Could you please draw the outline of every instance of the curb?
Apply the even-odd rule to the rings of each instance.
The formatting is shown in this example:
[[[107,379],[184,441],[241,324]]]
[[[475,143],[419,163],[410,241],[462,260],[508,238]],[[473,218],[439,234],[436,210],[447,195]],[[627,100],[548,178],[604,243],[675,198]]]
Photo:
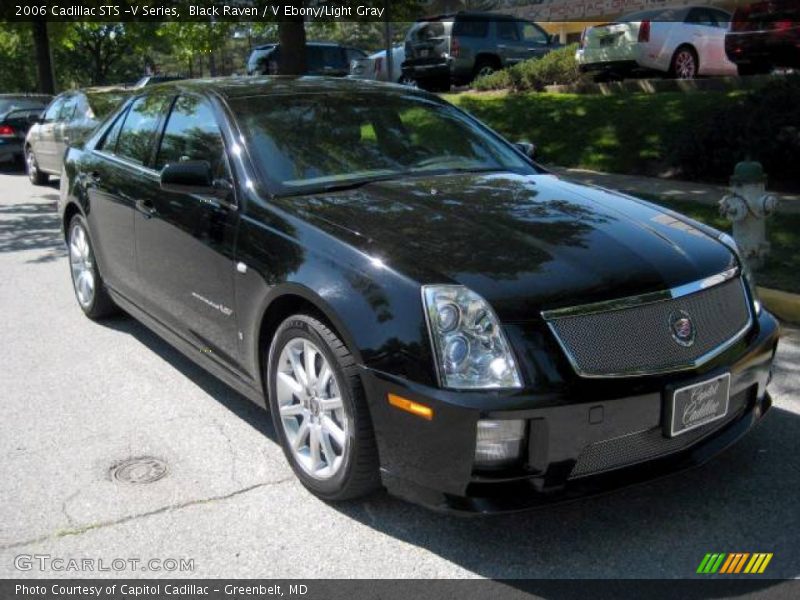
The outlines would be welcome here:
[[[760,299],[766,308],[781,319],[790,322],[800,324],[800,295],[773,289],[758,287],[757,289]]]

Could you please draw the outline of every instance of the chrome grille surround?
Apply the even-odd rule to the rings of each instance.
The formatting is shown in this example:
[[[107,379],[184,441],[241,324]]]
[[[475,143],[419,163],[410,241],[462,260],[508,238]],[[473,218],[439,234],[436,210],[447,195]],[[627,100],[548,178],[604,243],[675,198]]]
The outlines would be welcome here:
[[[686,370],[698,367],[723,352],[743,337],[752,325],[753,319],[745,282],[735,268],[708,278],[669,290],[605,302],[541,312],[543,317],[577,374],[587,378],[608,378],[631,377]],[[691,315],[697,328],[697,339],[690,347],[675,342],[669,330],[669,316],[676,311],[685,311]]]

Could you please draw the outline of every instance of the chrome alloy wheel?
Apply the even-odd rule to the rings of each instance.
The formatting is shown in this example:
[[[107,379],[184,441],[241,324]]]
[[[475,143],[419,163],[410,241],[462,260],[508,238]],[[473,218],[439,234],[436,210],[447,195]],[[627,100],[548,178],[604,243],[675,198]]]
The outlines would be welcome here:
[[[94,261],[86,232],[81,224],[76,224],[71,228],[69,244],[69,255],[73,285],[78,300],[82,307],[87,308],[92,304],[95,293]]]
[[[37,179],[38,173],[38,166],[34,154],[29,148],[25,153],[25,160],[27,172],[29,179],[33,182]]]
[[[286,344],[280,354],[276,378],[276,391],[281,423],[290,449],[296,461],[302,469],[315,479],[326,480],[334,476],[343,465],[348,448],[348,427],[340,388],[334,372],[324,355],[315,344],[306,338],[296,337]]]
[[[697,70],[696,60],[693,53],[690,50],[687,49],[681,50],[675,58],[675,70],[676,76],[680,79],[692,79],[696,76]]]

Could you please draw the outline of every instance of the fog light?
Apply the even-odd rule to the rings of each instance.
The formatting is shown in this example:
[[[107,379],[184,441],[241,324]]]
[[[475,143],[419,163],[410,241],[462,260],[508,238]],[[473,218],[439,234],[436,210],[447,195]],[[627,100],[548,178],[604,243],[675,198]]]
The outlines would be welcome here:
[[[479,420],[477,426],[477,434],[475,458],[475,467],[494,467],[506,465],[519,459],[522,452],[525,433],[525,422],[521,420]]]

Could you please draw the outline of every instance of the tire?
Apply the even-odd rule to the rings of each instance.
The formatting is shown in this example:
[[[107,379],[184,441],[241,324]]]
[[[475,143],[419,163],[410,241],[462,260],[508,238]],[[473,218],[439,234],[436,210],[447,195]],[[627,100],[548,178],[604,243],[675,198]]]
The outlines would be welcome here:
[[[29,147],[25,147],[25,161],[26,171],[30,180],[33,185],[41,186],[47,184],[49,180],[49,175],[39,170],[34,151]]]
[[[699,62],[697,52],[690,46],[681,46],[675,51],[670,64],[670,74],[673,78],[680,79],[694,79],[698,77],[699,69]]]
[[[739,77],[747,76],[765,75],[770,73],[772,69],[770,66],[756,63],[757,64],[737,64],[737,70]]]
[[[479,77],[490,75],[501,68],[496,61],[486,57],[482,57],[477,60],[473,72],[473,80]]]
[[[354,359],[345,345],[326,324],[308,314],[297,314],[288,318],[278,327],[271,344],[266,367],[269,404],[275,429],[288,462],[303,485],[314,494],[327,501],[342,501],[366,496],[380,487],[378,455],[370,415]],[[316,384],[305,377],[310,365]],[[323,407],[327,399],[332,407],[341,405],[339,409]],[[316,435],[316,458],[312,447]],[[325,376],[327,364],[331,377]],[[292,441],[300,448],[294,451]],[[309,346],[315,351],[309,355]]]
[[[433,78],[417,80],[416,83],[419,88],[432,93],[448,92],[450,89],[450,83],[449,79],[443,77],[441,78]]]
[[[108,294],[98,268],[85,220],[81,215],[75,215],[70,222],[68,230],[68,252],[73,290],[79,305],[87,317],[94,320],[98,320],[117,313],[118,309]]]

